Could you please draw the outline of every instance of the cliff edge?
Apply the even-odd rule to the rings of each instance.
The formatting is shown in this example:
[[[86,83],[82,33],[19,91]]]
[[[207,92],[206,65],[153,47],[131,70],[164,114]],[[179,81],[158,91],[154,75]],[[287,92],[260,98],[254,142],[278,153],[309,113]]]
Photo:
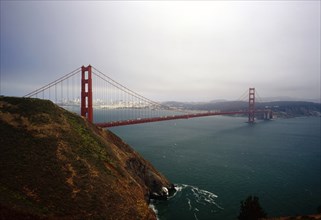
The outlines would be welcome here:
[[[0,97],[0,219],[89,219],[156,219],[156,215],[149,206],[148,202],[151,195],[161,195],[165,193],[164,188],[173,189],[173,185],[148,162],[113,133],[99,128],[89,123],[84,119],[55,105],[49,101],[27,98]]]

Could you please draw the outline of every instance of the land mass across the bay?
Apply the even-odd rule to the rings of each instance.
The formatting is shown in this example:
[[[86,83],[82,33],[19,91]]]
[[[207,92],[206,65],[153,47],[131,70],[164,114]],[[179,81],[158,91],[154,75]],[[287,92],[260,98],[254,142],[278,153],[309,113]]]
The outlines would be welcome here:
[[[283,118],[295,117],[310,116],[314,116],[321,117],[321,105],[320,103],[301,101],[274,101],[270,102],[255,102],[255,109],[271,109],[273,113],[274,117]],[[248,102],[244,101],[226,101],[218,100],[220,101],[204,102],[178,102],[174,101],[162,103],[165,105],[172,107],[186,110],[201,111],[237,111],[235,110],[246,111],[248,108]]]

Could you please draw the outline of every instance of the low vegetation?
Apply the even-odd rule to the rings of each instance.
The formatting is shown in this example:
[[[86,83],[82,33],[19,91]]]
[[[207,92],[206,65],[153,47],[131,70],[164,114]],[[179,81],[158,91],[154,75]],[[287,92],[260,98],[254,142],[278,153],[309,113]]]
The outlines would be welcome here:
[[[266,212],[264,211],[259,202],[259,198],[255,196],[250,196],[245,199],[245,200],[241,202],[240,211],[240,213],[238,217],[239,220],[256,220],[264,218],[268,217],[267,216]]]
[[[171,187],[170,182],[151,165],[119,138],[109,131],[100,129],[89,123],[84,119],[59,107],[48,101],[26,98],[0,97],[0,144],[1,148],[0,159],[0,219],[41,219],[45,218],[84,219],[156,219],[155,213],[148,207],[149,194],[153,192],[160,192],[162,186]]]
[[[301,216],[296,216],[276,217],[267,217],[267,214],[261,206],[259,202],[259,198],[255,196],[249,196],[243,201],[241,201],[240,208],[240,212],[238,216],[238,220],[321,220],[320,205],[318,208],[316,212],[320,214],[316,214]]]

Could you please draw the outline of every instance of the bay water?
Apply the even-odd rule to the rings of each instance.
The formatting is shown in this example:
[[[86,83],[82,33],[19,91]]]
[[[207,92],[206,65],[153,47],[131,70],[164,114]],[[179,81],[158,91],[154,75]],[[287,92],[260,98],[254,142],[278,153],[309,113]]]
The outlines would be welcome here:
[[[303,215],[316,213],[317,207],[321,205],[321,189],[320,118],[314,117],[306,118],[279,119],[271,121],[259,121],[254,124],[245,123],[247,118],[217,116],[212,117],[160,122],[111,128],[110,130],[114,132],[148,160],[171,181],[177,185],[177,193],[167,201],[153,201],[157,211],[158,218],[162,220],[181,219],[236,219],[240,209],[240,201],[251,195],[258,196],[261,205],[269,216]]]
[[[163,220],[189,219],[194,220],[221,219],[228,220],[237,219],[240,209],[240,202],[250,195],[257,196],[261,205],[270,217],[315,214],[321,202],[321,117],[305,117],[285,119],[278,119],[270,121],[258,121],[254,124],[245,123],[247,119],[242,117],[213,116],[210,117],[158,122],[110,128],[110,130],[119,136],[151,163],[172,182],[176,185],[177,193],[166,201],[152,201],[157,213],[158,219]],[[106,111],[95,111],[94,118],[95,122],[102,122],[106,120]],[[125,113],[113,109],[108,116],[116,119]]]

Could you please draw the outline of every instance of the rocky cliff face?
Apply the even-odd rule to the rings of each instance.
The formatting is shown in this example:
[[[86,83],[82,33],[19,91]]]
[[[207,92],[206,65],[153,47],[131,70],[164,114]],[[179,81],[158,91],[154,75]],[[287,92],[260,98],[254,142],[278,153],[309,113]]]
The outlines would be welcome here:
[[[0,97],[0,218],[4,219],[29,217],[33,219],[41,218],[66,219],[156,219],[155,213],[149,208],[148,203],[150,195],[159,195],[164,194],[164,187],[170,189],[173,185],[150,164],[112,132],[101,129],[89,123],[84,119],[60,108],[49,101],[6,97]]]

